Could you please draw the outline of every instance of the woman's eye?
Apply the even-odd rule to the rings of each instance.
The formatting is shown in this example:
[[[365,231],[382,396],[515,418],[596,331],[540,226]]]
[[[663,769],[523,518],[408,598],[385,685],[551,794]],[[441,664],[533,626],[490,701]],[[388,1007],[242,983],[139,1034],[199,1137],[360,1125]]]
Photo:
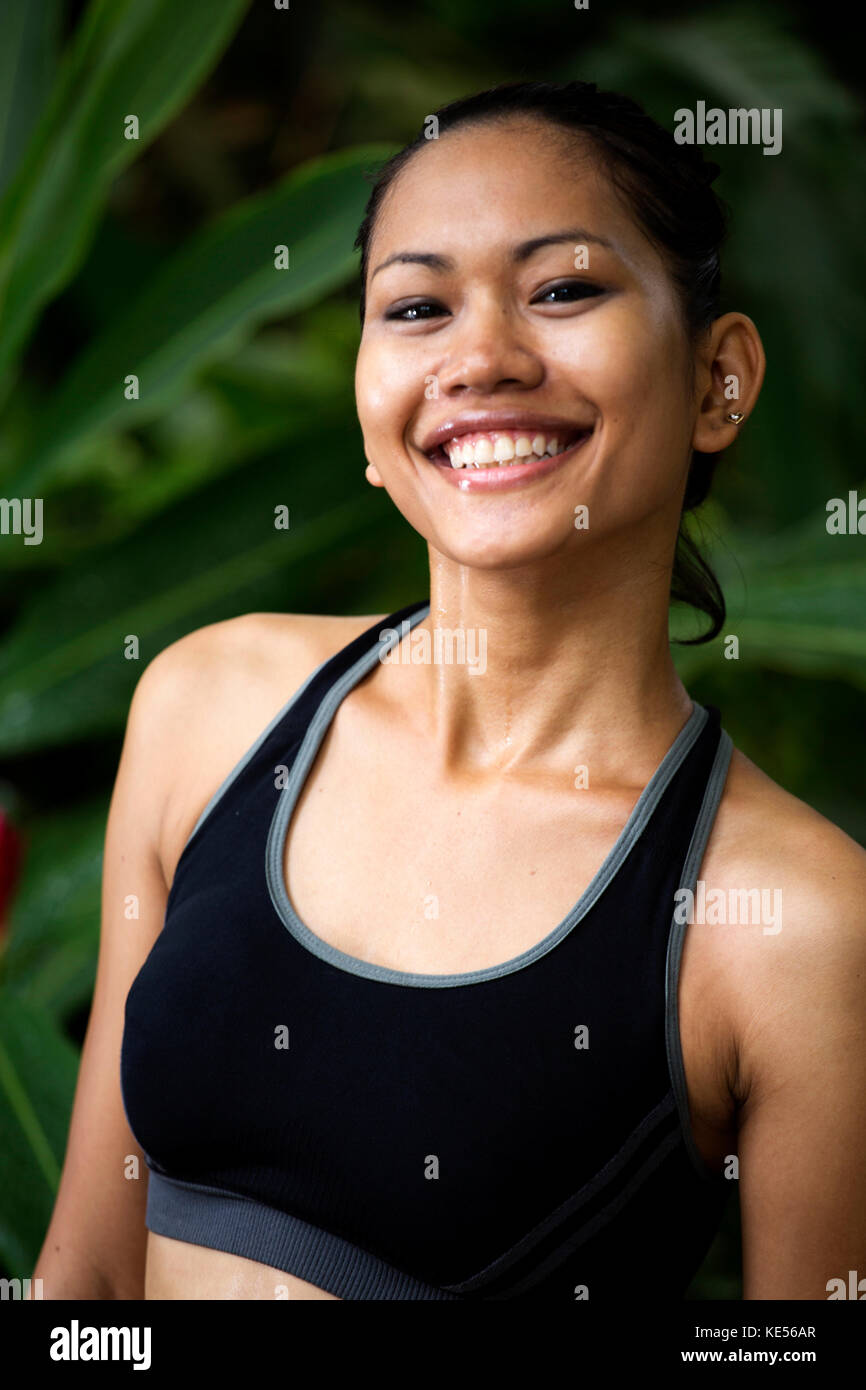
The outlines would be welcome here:
[[[413,322],[439,316],[448,312],[443,306],[435,301],[427,301],[419,300],[413,302],[395,305],[386,312],[384,317],[389,320],[398,320],[406,322]]]
[[[562,281],[548,287],[530,302],[535,303],[567,303],[586,298],[596,297],[604,293],[603,288],[591,282],[574,279]]]

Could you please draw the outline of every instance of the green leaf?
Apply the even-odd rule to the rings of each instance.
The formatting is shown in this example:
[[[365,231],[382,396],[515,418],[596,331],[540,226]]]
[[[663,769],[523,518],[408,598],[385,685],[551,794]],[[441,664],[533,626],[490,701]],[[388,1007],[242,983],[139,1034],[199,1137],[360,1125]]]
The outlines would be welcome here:
[[[10,752],[46,746],[122,726],[141,663],[146,663],[169,642],[202,624],[256,609],[314,611],[346,544],[370,541],[393,514],[386,500],[365,487],[357,429],[335,420],[330,429],[299,433],[272,458],[259,459],[227,478],[220,478],[149,522],[144,528],[43,589],[30,602],[0,648],[0,751]],[[123,653],[128,635],[138,636],[141,660],[126,660]],[[289,506],[289,530],[275,530],[275,506]]]
[[[50,520],[40,545],[8,544],[0,547],[0,571],[18,571],[24,584],[37,572],[71,565],[141,526],[145,520],[192,492],[282,446],[291,451],[293,437],[317,425],[326,439],[337,426],[354,428],[355,414],[351,388],[357,337],[357,316],[350,305],[330,303],[319,305],[303,317],[301,332],[272,328],[231,354],[230,358],[199,375],[182,397],[139,432],[112,435],[100,440],[92,436],[76,454],[75,477],[56,477],[46,491],[45,508]]]
[[[866,687],[866,563],[861,535],[833,535],[826,532],[826,512],[820,512],[773,536],[725,529],[707,549],[726,596],[728,614],[722,634],[712,642],[695,648],[675,648],[678,669],[685,682],[723,660],[726,636],[738,637],[741,666],[762,666],[776,670],[844,680]],[[673,618],[673,629],[679,637],[694,629],[694,622],[678,611]]]
[[[50,1219],[62,1164],[78,1066],[77,1052],[55,1027],[49,1013],[4,991],[0,993],[0,1254],[13,1278],[29,1278]]]
[[[7,185],[18,166],[51,84],[58,57],[63,6],[60,0],[42,0],[35,5],[29,0],[5,0],[0,9],[0,194]]]
[[[362,174],[391,148],[375,146],[347,151],[310,162],[264,194],[242,202],[193,239],[156,274],[127,309],[121,308],[110,328],[86,351],[57,389],[22,470],[6,484],[10,492],[25,495],[44,484],[50,472],[85,438],[152,419],[180,396],[192,371],[230,352],[261,323],[310,305],[354,274],[357,258],[352,246],[369,191]],[[140,399],[125,400],[123,381],[129,373],[140,378]],[[289,246],[289,269],[275,269],[274,252],[277,245]]]
[[[4,987],[49,1011],[57,1022],[88,1003],[92,994],[99,934],[101,872],[107,805],[103,800],[42,819],[30,826],[21,881],[14,899],[7,944],[3,957]]]
[[[55,89],[21,166],[0,203],[0,308],[5,326],[0,342],[0,379],[8,372],[42,307],[68,282],[84,255],[113,178],[141,152],[196,88],[217,60],[239,22],[248,0],[111,0],[93,0],[64,59]],[[139,119],[139,140],[125,138],[124,121],[131,114]]]
[[[866,567],[862,560],[810,568],[784,567],[767,574],[755,575],[749,586],[747,605],[732,611],[726,627],[740,638],[740,658],[788,671],[843,677],[866,686]]]
[[[713,94],[712,104],[765,108],[783,108],[785,124],[811,123],[817,115],[846,122],[858,120],[858,102],[832,75],[818,54],[793,35],[772,11],[764,13],[749,4],[739,4],[668,23],[637,21],[633,30],[647,59],[662,60],[698,93]],[[774,157],[762,157],[765,164]]]

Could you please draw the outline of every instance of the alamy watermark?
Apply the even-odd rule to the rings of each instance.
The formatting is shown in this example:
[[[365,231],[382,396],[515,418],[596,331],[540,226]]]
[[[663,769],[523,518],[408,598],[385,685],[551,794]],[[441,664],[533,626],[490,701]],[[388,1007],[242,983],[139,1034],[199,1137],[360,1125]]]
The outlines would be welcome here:
[[[862,1301],[866,1300],[866,1278],[860,1278],[857,1270],[848,1270],[847,1283],[844,1278],[838,1277],[828,1280],[825,1286],[828,1296],[828,1301],[845,1300]]]
[[[778,154],[782,148],[782,108],[733,108],[726,110],[713,107],[708,110],[705,101],[698,101],[695,110],[680,108],[674,114],[675,127],[673,133],[676,143],[706,145],[762,144],[764,156]]]
[[[77,1319],[72,1319],[69,1326],[57,1326],[51,1330],[50,1358],[55,1361],[132,1361],[134,1370],[148,1370],[151,1364],[151,1327],[112,1326],[81,1326]]]
[[[827,533],[833,535],[845,534],[852,535],[866,535],[866,497],[861,499],[856,490],[849,490],[847,500],[842,498],[831,498],[826,504],[827,517],[825,525]]]
[[[0,535],[24,535],[24,545],[39,545],[43,538],[43,499],[19,498],[0,498]]]
[[[37,1300],[43,1300],[44,1296],[42,1278],[0,1278],[0,1301]]]
[[[383,628],[379,634],[380,644],[379,661],[390,664],[408,664],[467,665],[471,674],[483,674],[486,670],[487,630],[483,628],[464,628],[450,629],[437,626],[430,631],[420,628],[412,629],[408,620],[404,619],[399,630],[395,628]]]
[[[708,889],[704,880],[698,880],[695,891],[685,888],[676,889],[675,894],[674,921],[680,924],[739,925],[762,925],[763,934],[777,934],[782,928],[782,892],[781,888],[767,889]]]

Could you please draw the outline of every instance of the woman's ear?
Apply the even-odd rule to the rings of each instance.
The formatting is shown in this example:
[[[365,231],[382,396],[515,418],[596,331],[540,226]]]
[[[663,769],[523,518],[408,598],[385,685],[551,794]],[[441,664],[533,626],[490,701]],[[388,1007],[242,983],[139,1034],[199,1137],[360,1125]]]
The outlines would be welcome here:
[[[698,410],[692,440],[692,448],[705,453],[719,452],[729,446],[745,424],[757,400],[763,380],[766,362],[763,346],[755,324],[747,315],[731,311],[714,321],[697,367]],[[741,414],[743,418],[737,423],[726,418],[729,414]]]
[[[366,480],[373,486],[383,488],[384,484],[375,464],[368,463],[365,470],[365,474]]]

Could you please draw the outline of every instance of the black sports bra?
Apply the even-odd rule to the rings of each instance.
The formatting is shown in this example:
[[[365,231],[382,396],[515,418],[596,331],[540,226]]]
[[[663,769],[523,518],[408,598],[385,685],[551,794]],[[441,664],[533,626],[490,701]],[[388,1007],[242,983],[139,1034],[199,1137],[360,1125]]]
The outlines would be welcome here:
[[[293,1274],[343,1299],[596,1301],[624,1298],[651,1253],[651,1280],[642,1282],[642,1297],[681,1298],[718,1228],[730,1184],[709,1172],[692,1138],[678,1024],[677,980],[685,927],[674,918],[675,890],[695,884],[724,783],[732,746],[715,708],[696,707],[640,797],[605,862],[568,915],[532,948],[501,964],[459,975],[413,974],[364,962],[325,943],[299,920],[288,898],[281,867],[288,823],[313,759],[340,702],[380,659],[380,631],[419,622],[430,609],[425,599],[376,624],[317,669],[247,752],[206,807],[183,850],[169,897],[164,927],[127,995],[120,1073],[126,1115],[150,1169],[146,1225],[161,1235],[233,1253]],[[334,826],[334,872],[339,872],[339,826]]]

